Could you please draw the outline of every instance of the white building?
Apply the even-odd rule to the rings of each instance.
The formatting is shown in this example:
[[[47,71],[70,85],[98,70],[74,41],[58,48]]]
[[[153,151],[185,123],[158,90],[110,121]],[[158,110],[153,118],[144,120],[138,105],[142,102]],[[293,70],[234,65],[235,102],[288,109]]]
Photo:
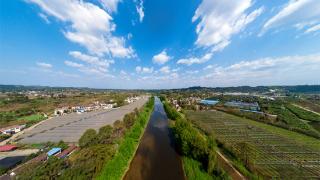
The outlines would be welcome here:
[[[3,134],[9,135],[17,133],[24,129],[26,127],[25,123],[24,125],[16,125],[7,127],[0,129],[0,132]]]

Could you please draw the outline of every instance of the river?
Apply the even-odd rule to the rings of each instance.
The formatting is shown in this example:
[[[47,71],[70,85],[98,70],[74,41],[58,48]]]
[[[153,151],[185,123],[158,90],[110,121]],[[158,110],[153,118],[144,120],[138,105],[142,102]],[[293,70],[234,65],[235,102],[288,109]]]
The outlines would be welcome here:
[[[180,156],[176,152],[174,148],[172,137],[168,127],[168,119],[164,110],[163,105],[160,100],[156,96],[155,101],[154,111],[152,114],[150,120],[143,136],[141,140],[138,148],[134,158],[127,173],[124,178],[124,180],[159,180],[181,180],[185,179]]]

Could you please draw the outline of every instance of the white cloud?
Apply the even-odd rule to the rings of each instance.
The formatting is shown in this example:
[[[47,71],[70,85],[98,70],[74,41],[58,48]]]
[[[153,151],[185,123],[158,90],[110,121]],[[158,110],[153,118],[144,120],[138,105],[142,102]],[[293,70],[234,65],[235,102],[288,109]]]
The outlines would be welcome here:
[[[100,1],[103,6],[109,13],[116,12],[117,12],[117,7],[119,2],[122,2],[122,0],[100,0]]]
[[[131,79],[129,75],[126,71],[122,70],[120,72],[120,76],[119,77],[124,80],[128,81],[132,80]]]
[[[95,5],[91,3],[82,1],[74,0],[27,0],[38,5],[39,5],[46,15],[53,16],[67,25],[62,31],[66,38],[73,42],[77,43],[86,48],[92,53],[101,56],[107,54],[114,57],[125,58],[129,58],[135,56],[134,50],[130,47],[125,47],[125,39],[120,37],[113,36],[112,33],[115,29],[116,25],[112,22],[112,18],[107,12]],[[110,4],[113,4],[119,1],[110,1]]]
[[[123,70],[121,70],[120,73],[122,75],[127,75],[127,73]]]
[[[36,63],[38,67],[45,69],[51,69],[53,66],[51,64],[43,62],[38,62]]]
[[[200,72],[198,70],[194,70],[192,71],[186,71],[186,74],[192,74],[190,75],[194,74],[198,74]]]
[[[199,58],[198,57],[194,57],[183,59],[179,59],[177,62],[177,64],[182,64],[190,66],[190,65],[195,64],[201,64],[206,62],[211,59],[212,55],[212,53],[208,53],[203,56]]]
[[[65,65],[76,68],[80,68],[84,66],[83,64],[75,63],[77,62],[68,61],[64,61]]]
[[[180,71],[180,68],[176,68],[171,70],[173,71],[171,72],[176,72]]]
[[[296,84],[318,84],[319,82],[318,77],[320,77],[320,55],[307,55],[305,56],[290,56],[274,58],[265,58],[249,61],[243,61],[224,67],[221,66],[213,68],[210,73],[202,77],[201,78],[202,83],[207,85],[211,84],[217,86],[225,86],[248,85],[273,85]]]
[[[145,67],[137,66],[136,68],[136,72],[139,73],[152,73],[154,71],[153,67]]]
[[[141,66],[137,66],[135,69],[137,73],[140,73],[142,69]]]
[[[319,0],[290,0],[277,14],[269,19],[264,25],[262,31],[259,35],[263,35],[264,33],[270,29],[275,28],[283,27],[284,26],[289,27],[287,26],[293,25],[298,27],[298,29],[301,29],[305,26],[309,26],[309,25],[320,21],[320,5]]]
[[[204,66],[203,70],[207,70],[212,69],[217,66],[213,65],[209,65],[205,67]]]
[[[100,59],[99,57],[87,55],[88,54],[84,54],[78,51],[70,51],[69,54],[70,55],[75,58],[92,65],[95,66],[100,66],[109,67],[111,63],[112,64],[115,62],[112,60],[106,61],[108,60]]]
[[[147,67],[143,67],[142,69],[142,73],[152,73],[153,71],[153,67],[149,68]]]
[[[79,69],[77,70],[88,75],[93,75],[96,77],[100,78],[113,77],[112,75],[108,74],[108,67],[115,62],[112,60],[106,60],[99,57],[84,54],[78,51],[71,51],[70,50],[69,55],[76,59],[81,61],[85,63],[86,64],[81,64],[76,62],[70,61],[65,61],[64,63],[68,66],[73,67]]]
[[[199,47],[212,47],[211,52],[217,51],[221,51],[230,43],[232,35],[236,34],[242,31],[247,25],[253,21],[263,12],[264,8],[255,9],[249,13],[245,13],[252,5],[252,0],[222,0],[203,0],[197,9],[192,19],[193,22],[200,21],[197,25],[196,32],[198,36],[196,43]]]
[[[313,26],[306,30],[305,33],[310,33],[318,31],[320,31],[320,24]]]
[[[156,63],[160,65],[164,64],[170,60],[171,59],[173,58],[169,56],[168,57],[166,50],[163,50],[162,52],[156,55],[154,55],[152,59],[153,63]]]
[[[162,73],[166,74],[170,73],[170,67],[169,66],[166,66],[162,67],[159,71]]]
[[[136,5],[136,9],[138,14],[139,14],[139,21],[142,22],[144,18],[144,11],[143,0],[140,0],[140,3]]]

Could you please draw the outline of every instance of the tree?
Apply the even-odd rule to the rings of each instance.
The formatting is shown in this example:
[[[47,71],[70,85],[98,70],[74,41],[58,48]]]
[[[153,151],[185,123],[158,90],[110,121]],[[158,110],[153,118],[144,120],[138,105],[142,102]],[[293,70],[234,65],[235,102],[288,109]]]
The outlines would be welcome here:
[[[130,128],[134,123],[135,118],[135,114],[133,113],[128,113],[130,114],[126,114],[123,119],[124,123],[126,127],[126,128]]]
[[[79,140],[79,146],[81,147],[85,147],[89,145],[95,144],[97,136],[97,134],[95,130],[93,129],[90,129],[86,130],[84,134],[83,134]]]
[[[107,143],[111,141],[109,141],[113,131],[113,128],[109,125],[105,125],[107,126],[104,126],[99,129],[99,134],[98,132],[97,138],[99,143]]]

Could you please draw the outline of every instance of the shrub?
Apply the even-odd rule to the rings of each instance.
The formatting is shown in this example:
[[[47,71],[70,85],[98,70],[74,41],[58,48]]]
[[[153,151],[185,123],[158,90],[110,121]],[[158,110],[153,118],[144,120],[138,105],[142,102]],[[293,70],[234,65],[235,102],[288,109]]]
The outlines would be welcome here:
[[[109,140],[113,132],[113,128],[109,125],[108,125],[101,127],[99,130],[97,137],[98,143],[100,143],[104,144],[108,142],[109,142]]]
[[[89,129],[87,130],[86,130],[84,134],[83,134],[79,140],[79,146],[81,147],[85,147],[91,144],[94,144],[96,140],[97,136],[97,134],[95,130],[93,129]]]

